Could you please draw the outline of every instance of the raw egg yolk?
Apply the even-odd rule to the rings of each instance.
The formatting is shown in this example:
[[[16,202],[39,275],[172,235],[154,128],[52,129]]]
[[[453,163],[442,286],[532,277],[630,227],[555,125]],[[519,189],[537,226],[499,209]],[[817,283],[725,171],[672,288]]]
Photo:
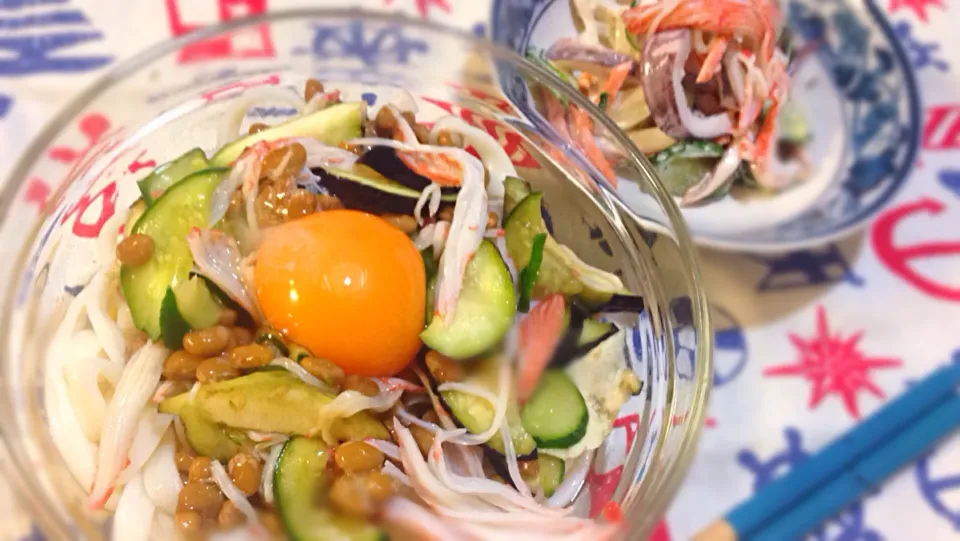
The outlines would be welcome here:
[[[267,321],[291,340],[309,349],[314,356],[329,359],[350,374],[369,376],[388,376],[399,372],[414,358],[420,347],[419,334],[424,327],[425,295],[425,272],[421,255],[406,235],[377,216],[352,210],[337,210],[317,213],[270,229],[257,252],[254,279],[258,302]]]

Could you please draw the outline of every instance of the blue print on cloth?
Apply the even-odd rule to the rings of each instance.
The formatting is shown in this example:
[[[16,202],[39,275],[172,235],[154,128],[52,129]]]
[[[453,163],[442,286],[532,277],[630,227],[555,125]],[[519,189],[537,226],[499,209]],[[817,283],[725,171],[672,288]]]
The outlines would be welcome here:
[[[9,112],[11,108],[13,102],[13,98],[6,95],[0,94],[0,119],[4,118]]]
[[[380,25],[368,30],[362,21],[354,20],[344,25],[313,25],[314,37],[310,53],[318,57],[349,59],[358,59],[368,66],[399,64],[407,64],[413,53],[426,53],[429,49],[428,44],[423,40],[404,36],[402,27],[398,25]]]
[[[748,357],[746,338],[740,325],[729,312],[714,305],[713,312],[715,349],[714,354],[714,371],[713,382],[714,388],[720,388],[735,380],[740,374],[747,363]]]
[[[758,492],[769,483],[784,474],[810,456],[803,448],[800,432],[792,427],[786,427],[784,431],[787,447],[774,455],[768,461],[762,461],[751,450],[742,450],[737,456],[738,463],[754,475],[754,493]],[[832,527],[828,529],[824,525],[812,531],[809,538],[819,541],[883,541],[881,535],[864,524],[863,508],[862,501],[853,504],[840,514],[829,521]]]
[[[0,17],[0,30],[18,30],[32,27],[62,24],[84,24],[89,22],[81,11],[73,10],[58,10],[47,13],[31,14],[19,17]]]
[[[845,282],[857,287],[864,285],[864,280],[853,272],[836,244],[831,244],[824,248],[791,252],[775,256],[750,256],[751,259],[767,267],[767,272],[760,280],[756,289],[761,292],[817,286]]]
[[[960,531],[960,507],[957,502],[956,496],[960,493],[960,468],[944,475],[931,471],[931,459],[936,457],[936,450],[917,461],[915,468],[915,476],[918,488],[923,499],[935,513],[943,517],[955,530]],[[960,365],[960,350],[953,352],[952,363]]]
[[[57,7],[34,9],[38,6],[64,5],[67,0],[0,0],[0,72],[0,76],[22,76],[47,73],[69,73],[87,71],[103,66],[112,60],[112,56],[83,53],[70,54],[69,50],[87,43],[101,40],[103,36],[99,31],[89,28],[90,22],[81,11],[73,9],[61,9]],[[24,8],[31,8],[29,12],[21,14],[16,12]]]
[[[906,52],[910,57],[910,61],[917,70],[931,67],[943,72],[949,71],[949,64],[947,61],[937,57],[940,50],[940,44],[933,42],[921,42],[916,40],[912,35],[912,27],[907,21],[902,21],[894,23],[892,27],[895,34],[901,43],[905,48]]]
[[[28,534],[24,536],[19,538],[18,541],[47,541],[47,538],[40,530],[35,524],[31,524],[31,530]]]
[[[940,172],[938,176],[941,183],[944,187],[952,191],[955,195],[960,196],[960,170],[954,169],[948,169]]]

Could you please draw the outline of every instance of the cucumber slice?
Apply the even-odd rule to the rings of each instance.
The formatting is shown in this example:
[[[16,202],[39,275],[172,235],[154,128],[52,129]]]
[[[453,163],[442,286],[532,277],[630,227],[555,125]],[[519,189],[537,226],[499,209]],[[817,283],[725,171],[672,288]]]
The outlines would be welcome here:
[[[507,176],[504,182],[504,224],[507,219],[516,206],[531,193],[531,188],[526,182],[519,178]]]
[[[624,292],[623,284],[617,276],[588,265],[582,261],[568,248],[557,242],[549,232],[541,213],[543,194],[539,192],[532,192],[513,209],[505,224],[506,246],[511,258],[518,269],[526,268],[530,261],[536,237],[540,234],[546,234],[542,258],[533,292],[533,298],[539,299],[550,293],[559,293],[569,296],[578,296],[585,302],[592,305],[603,303],[614,294]]]
[[[145,178],[137,182],[140,191],[146,204],[150,205],[164,193],[169,187],[195,172],[207,169],[210,165],[203,151],[199,147],[189,151],[172,161],[157,167]]]
[[[585,401],[579,390],[568,375],[562,371],[553,369],[545,371],[537,388],[522,409],[520,415],[524,427],[531,435],[539,447],[548,449],[569,447],[579,442],[585,436],[589,417]]]
[[[711,174],[724,149],[721,145],[710,141],[693,140],[678,142],[654,155],[651,160],[658,172],[661,180],[673,196],[680,197],[707,175]]]
[[[147,204],[142,197],[129,206],[127,218],[124,226],[123,235],[129,235],[139,219],[147,209]]]
[[[289,353],[288,357],[294,361],[299,363],[303,359],[307,357],[311,356],[311,353],[305,348],[296,344],[291,344],[289,347]]]
[[[544,454],[538,455],[538,478],[545,497],[551,497],[562,482],[565,474],[565,463],[562,459]]]
[[[333,146],[361,135],[362,111],[360,102],[350,102],[335,105],[305,116],[301,116],[275,126],[241,138],[221,148],[209,161],[216,166],[226,166],[232,164],[246,148],[259,142],[298,137],[306,137],[316,139],[325,144]]]
[[[154,243],[154,253],[149,261],[136,267],[121,266],[120,280],[124,296],[130,308],[133,320],[137,328],[147,333],[152,340],[158,340],[161,336],[160,319],[161,305],[168,289],[187,279],[193,266],[193,259],[186,241],[187,234],[195,227],[206,227],[210,211],[211,195],[228,170],[223,168],[218,168],[197,172],[171,187],[145,211],[132,229],[131,234],[143,234],[151,237]]]
[[[476,356],[488,351],[499,343],[512,326],[515,313],[515,293],[511,275],[498,250],[489,240],[483,240],[467,267],[453,319],[448,326],[441,317],[434,317],[427,328],[419,336],[427,346],[451,358],[464,359]]]
[[[175,294],[172,288],[168,286],[165,294],[161,302],[159,320],[160,330],[163,343],[167,348],[175,350],[181,348],[183,336],[191,330],[190,326],[183,318],[177,306]]]
[[[204,280],[196,276],[192,276],[185,281],[178,284],[173,290],[176,300],[176,304],[184,320],[189,324],[192,329],[203,329],[213,326],[217,323],[223,307],[215,295],[209,290]]]
[[[458,424],[475,434],[481,433],[490,428],[495,413],[493,405],[484,399],[472,394],[449,390],[440,392],[440,397]],[[528,456],[536,450],[536,445],[533,439],[525,429],[521,420],[517,401],[512,387],[506,413],[506,420],[513,442],[515,454],[520,457]],[[464,383],[482,388],[496,395],[498,391],[498,359],[494,356],[478,361],[465,379]],[[503,440],[498,432],[485,443],[490,449],[503,456],[504,452]]]
[[[599,321],[591,318],[588,318],[583,321],[583,325],[577,343],[578,346],[582,347],[595,344],[611,336],[617,332],[616,326],[611,323]]]
[[[280,453],[274,475],[274,488],[276,504],[288,538],[294,541],[330,541],[334,540],[367,541],[378,541],[387,538],[378,528],[361,520],[335,514],[328,506],[325,497],[331,480],[327,472],[327,465],[332,452],[318,439],[297,437],[287,442]]]
[[[281,357],[289,357],[290,352],[288,347],[280,334],[271,330],[260,330],[255,339],[256,343],[274,348]]]

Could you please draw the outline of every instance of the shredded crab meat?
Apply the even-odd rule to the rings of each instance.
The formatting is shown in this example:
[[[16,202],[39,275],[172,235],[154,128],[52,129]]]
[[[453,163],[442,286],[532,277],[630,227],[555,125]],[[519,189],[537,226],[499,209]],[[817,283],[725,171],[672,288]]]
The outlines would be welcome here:
[[[102,508],[113,491],[116,479],[123,467],[136,433],[137,423],[143,406],[147,404],[159,381],[163,363],[169,353],[167,349],[157,344],[148,343],[136,352],[124,370],[113,396],[107,408],[101,440],[98,452],[96,473],[88,504],[91,509]]]
[[[437,278],[436,299],[436,309],[448,325],[452,321],[456,310],[456,303],[463,285],[463,279],[467,265],[479,247],[483,238],[487,216],[487,193],[484,187],[482,166],[476,159],[472,159],[465,170],[463,183],[457,198],[445,248],[441,257]]]
[[[464,532],[457,537],[481,539],[539,538],[550,539],[563,538],[608,539],[616,532],[617,526],[596,523],[589,519],[573,517],[568,509],[554,509],[543,507],[535,501],[500,483],[485,478],[465,477],[452,473],[445,462],[443,447],[447,436],[456,436],[458,431],[444,432],[437,435],[426,460],[422,457],[412,434],[395,419],[394,424],[405,472],[416,494],[433,513],[421,515],[419,510],[408,509],[407,516],[420,517],[415,522],[426,522],[450,529],[462,527]],[[389,520],[394,518],[389,504],[385,512]]]
[[[260,313],[253,296],[247,288],[243,275],[240,247],[235,239],[218,230],[206,230],[194,229],[187,235],[187,242],[197,268],[202,275],[209,279],[257,320],[261,319]]]

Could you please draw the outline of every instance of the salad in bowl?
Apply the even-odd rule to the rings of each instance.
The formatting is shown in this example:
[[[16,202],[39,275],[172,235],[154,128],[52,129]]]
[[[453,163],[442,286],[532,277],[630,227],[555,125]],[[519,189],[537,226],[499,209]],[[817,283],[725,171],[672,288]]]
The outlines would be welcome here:
[[[501,147],[488,134],[451,115],[421,124],[413,97],[403,90],[373,110],[363,101],[341,101],[340,92],[309,79],[299,113],[277,125],[256,123],[237,133],[244,110],[226,113],[220,147],[210,155],[197,148],[155,168],[137,183],[141,195],[101,232],[102,263],[81,293],[71,301],[46,355],[50,386],[52,437],[78,482],[89,489],[87,508],[112,510],[114,539],[145,539],[153,522],[166,524],[183,538],[382,539],[385,535],[437,539],[609,539],[619,534],[615,503],[600,521],[577,517],[568,506],[584,484],[593,453],[605,442],[620,409],[645,384],[627,362],[629,319],[644,310],[644,299],[628,291],[618,275],[587,264],[553,235],[546,219],[550,201],[520,176]]]

